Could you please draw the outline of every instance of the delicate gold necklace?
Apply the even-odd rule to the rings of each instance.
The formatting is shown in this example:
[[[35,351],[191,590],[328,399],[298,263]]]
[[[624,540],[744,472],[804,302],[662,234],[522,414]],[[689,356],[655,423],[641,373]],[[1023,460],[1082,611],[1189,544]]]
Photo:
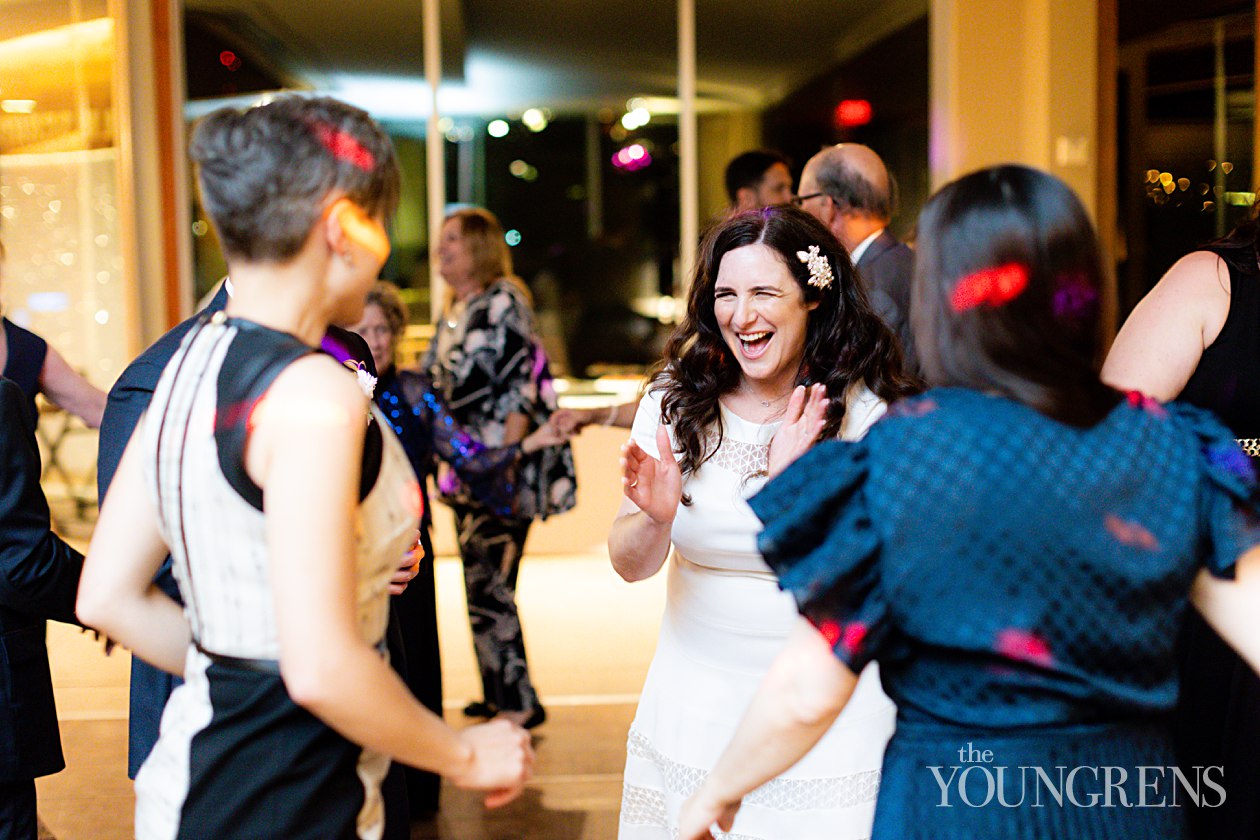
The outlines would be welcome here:
[[[770,400],[763,400],[751,394],[749,394],[752,398],[757,400],[762,407],[769,408],[789,398],[792,392],[790,389],[787,393],[777,398]]]

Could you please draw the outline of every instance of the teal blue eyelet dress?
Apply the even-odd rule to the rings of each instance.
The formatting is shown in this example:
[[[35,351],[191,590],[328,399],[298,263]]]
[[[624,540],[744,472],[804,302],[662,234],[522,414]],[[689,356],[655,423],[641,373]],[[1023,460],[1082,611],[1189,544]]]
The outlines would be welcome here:
[[[1175,643],[1190,606],[1188,592],[1199,570],[1230,578],[1238,557],[1260,541],[1260,514],[1252,465],[1225,428],[1205,411],[1129,394],[1092,428],[1069,427],[1012,400],[962,389],[937,389],[895,405],[862,441],[819,443],[749,502],[764,524],[758,547],[805,614],[854,673],[878,659],[885,690],[898,706],[897,728],[886,752],[872,840],[1103,838],[1177,840],[1186,836],[1184,804],[1192,792],[1210,805],[1222,796],[1250,796],[1214,772],[1183,768],[1178,779],[1168,719],[1178,695]]]

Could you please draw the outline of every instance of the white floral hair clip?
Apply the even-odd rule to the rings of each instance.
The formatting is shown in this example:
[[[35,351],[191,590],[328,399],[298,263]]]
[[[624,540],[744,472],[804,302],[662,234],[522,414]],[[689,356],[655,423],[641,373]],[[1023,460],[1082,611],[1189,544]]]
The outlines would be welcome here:
[[[821,289],[829,288],[835,279],[828,260],[820,251],[819,245],[810,245],[807,251],[799,251],[795,254],[801,262],[807,265],[810,275],[809,284]]]

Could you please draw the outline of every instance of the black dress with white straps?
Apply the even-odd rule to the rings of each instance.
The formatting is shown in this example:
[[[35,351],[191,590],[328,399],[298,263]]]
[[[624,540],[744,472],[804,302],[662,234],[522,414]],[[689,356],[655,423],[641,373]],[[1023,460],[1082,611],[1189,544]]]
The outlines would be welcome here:
[[[168,544],[194,642],[185,657],[185,683],[174,691],[164,713],[158,743],[136,778],[138,838],[380,838],[385,816],[379,788],[390,761],[345,739],[291,700],[280,676],[275,601],[266,544],[263,493],[244,471],[244,454],[250,415],[286,366],[314,351],[294,336],[217,313],[193,328],[166,369],[142,425],[147,480],[158,511],[160,531]],[[387,621],[389,580],[415,533],[415,478],[400,444],[373,410],[366,432],[360,503],[356,513],[357,620],[364,641],[381,647]]]

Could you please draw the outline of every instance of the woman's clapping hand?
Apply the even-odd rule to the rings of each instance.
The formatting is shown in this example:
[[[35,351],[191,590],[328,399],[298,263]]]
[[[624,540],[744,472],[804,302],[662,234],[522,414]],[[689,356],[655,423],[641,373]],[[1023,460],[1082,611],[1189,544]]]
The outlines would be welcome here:
[[[768,457],[768,472],[771,477],[776,476],[803,454],[814,444],[824,428],[829,401],[825,385],[815,384],[807,388],[803,385],[797,386],[790,397],[782,423],[771,441]]]
[[[624,495],[650,518],[658,523],[665,524],[672,522],[681,499],[681,473],[672,449],[672,444],[664,424],[657,427],[656,440],[660,459],[653,458],[632,439],[622,446],[621,466]]]

